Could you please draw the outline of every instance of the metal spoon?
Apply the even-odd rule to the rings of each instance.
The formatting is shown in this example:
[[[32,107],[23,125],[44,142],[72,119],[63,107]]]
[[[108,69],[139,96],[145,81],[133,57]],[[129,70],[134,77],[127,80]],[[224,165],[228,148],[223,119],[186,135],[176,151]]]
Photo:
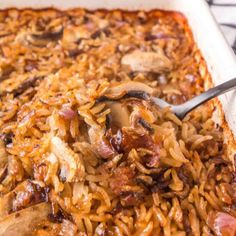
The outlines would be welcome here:
[[[161,108],[168,107],[172,110],[179,119],[183,119],[188,113],[197,107],[215,97],[225,93],[236,88],[236,78],[230,80],[215,87],[210,89],[207,91],[201,94],[182,104],[178,105],[173,105],[168,103],[161,99],[154,97],[149,98],[157,105]]]

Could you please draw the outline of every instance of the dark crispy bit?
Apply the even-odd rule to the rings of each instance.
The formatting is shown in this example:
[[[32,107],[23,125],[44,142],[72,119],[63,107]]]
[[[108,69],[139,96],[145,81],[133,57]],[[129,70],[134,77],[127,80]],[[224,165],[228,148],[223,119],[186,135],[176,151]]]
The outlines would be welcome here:
[[[106,114],[106,118],[105,125],[107,131],[109,128],[111,128],[111,124],[112,122],[111,121],[112,119],[110,114],[108,114],[107,116]]]
[[[164,176],[165,171],[169,169],[164,167],[159,167],[160,172],[151,174],[151,176],[153,180],[154,184],[151,189],[152,192],[159,192],[164,190],[168,188],[169,184],[171,183],[171,179],[165,179]]]
[[[131,97],[145,100],[149,99],[150,95],[143,91],[131,90],[132,91],[128,91],[124,97],[127,98],[133,98]]]
[[[232,172],[231,176],[232,175],[231,183],[236,183],[236,172],[234,172],[236,171]]]
[[[102,96],[98,98],[97,98],[95,102],[97,103],[95,104],[102,102],[111,101],[115,101],[115,99],[112,99],[104,95],[105,96]]]
[[[9,78],[10,74],[16,69],[11,65],[6,65],[3,69],[2,67],[2,71],[3,71],[1,76],[0,77],[0,82],[1,82]]]
[[[31,34],[31,37],[36,40],[47,40],[56,41],[62,38],[64,28],[63,30],[63,26],[59,31],[55,32],[52,32],[48,31],[44,32],[41,34]]]
[[[139,118],[138,121],[139,124],[141,125],[152,134],[154,133],[154,130],[148,122],[141,118]]]
[[[72,49],[74,50],[70,50],[68,51],[69,57],[74,58],[75,58],[79,55],[85,52],[83,51],[85,50],[79,49]]]
[[[20,95],[26,91],[28,89],[32,87],[34,87],[38,84],[36,83],[40,81],[45,77],[32,77],[24,81],[16,88],[9,93],[11,93],[16,97]]]
[[[103,32],[106,36],[107,38],[111,33],[109,29],[105,28],[104,29],[100,29],[94,32],[91,36],[92,39],[95,39],[101,36]]]
[[[10,133],[4,133],[0,135],[1,138],[5,145],[7,145],[11,143],[12,143],[12,139],[14,136],[13,132],[8,132]]]
[[[111,214],[114,215],[115,215],[121,212],[123,208],[123,207],[120,202],[118,202],[115,207],[115,208],[112,209]]]
[[[83,23],[85,24],[89,22],[90,20],[90,18],[86,15],[84,15],[83,18]]]
[[[98,30],[94,32],[91,36],[92,39],[95,39],[101,36],[102,31],[100,30]]]
[[[135,130],[129,131],[128,131],[124,129],[117,131],[116,135],[113,136],[110,141],[115,150],[116,150],[120,153],[129,153],[130,150],[134,148],[136,149],[139,148],[153,148],[153,144],[154,145],[152,137],[148,135],[144,134],[139,134],[134,131]]]
[[[33,70],[38,68],[37,61],[35,60],[27,60],[26,59],[25,64],[24,70],[27,72],[31,72]]]
[[[140,99],[147,100],[150,98],[150,95],[143,91],[131,90],[132,91],[127,91],[127,93],[122,97],[116,98],[118,99],[112,98],[107,97],[109,96],[104,95],[96,99],[96,103],[110,101],[114,101],[126,98],[136,98]]]
[[[113,147],[118,153],[122,153],[127,154],[133,149],[144,148],[149,150],[152,151],[152,155],[145,156],[148,157],[143,161],[145,162],[147,166],[151,167],[155,166],[159,163],[160,153],[159,155],[160,149],[160,145],[159,143],[155,143],[153,139],[150,135],[144,134],[140,134],[136,132],[134,131],[136,130],[126,130],[124,127],[122,130],[118,130],[116,134],[111,137],[110,138],[110,142]]]
[[[188,236],[192,236],[194,235],[192,231],[188,216],[188,210],[183,210],[183,221],[184,229],[187,235]]]
[[[55,214],[51,213],[48,215],[48,219],[52,222],[57,223],[62,223],[64,219],[68,219],[68,214],[67,214],[63,211],[60,209],[55,213],[53,213]]]
[[[121,203],[122,205],[127,207],[128,206],[134,206],[140,204],[144,199],[144,193],[142,192],[124,191],[126,192],[121,192],[120,195],[121,199]]]
[[[187,167],[185,166],[187,165],[183,165],[178,169],[177,174],[178,172],[178,176],[184,183],[190,185],[188,186],[193,186],[194,182],[193,184],[193,179],[191,173]]]
[[[214,157],[209,160],[210,163],[214,163],[216,165],[223,165],[227,166],[230,162],[226,160],[225,160],[221,157]]]
[[[167,179],[165,180],[161,180],[157,182],[156,183],[151,189],[152,192],[154,193],[162,191],[166,191],[168,188],[169,184],[171,184],[171,179]]]

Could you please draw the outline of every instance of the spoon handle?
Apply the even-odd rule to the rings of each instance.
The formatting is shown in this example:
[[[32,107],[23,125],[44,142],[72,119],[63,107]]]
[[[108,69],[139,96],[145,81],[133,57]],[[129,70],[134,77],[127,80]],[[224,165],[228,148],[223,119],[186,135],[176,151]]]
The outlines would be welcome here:
[[[236,88],[236,78],[235,78],[231,80],[230,80],[215,87],[210,89],[207,91],[195,97],[183,104],[179,105],[173,107],[173,111],[177,114],[178,114],[178,117],[183,118],[184,116],[195,108],[204,103],[215,97],[225,93]],[[181,105],[181,109],[180,107]]]

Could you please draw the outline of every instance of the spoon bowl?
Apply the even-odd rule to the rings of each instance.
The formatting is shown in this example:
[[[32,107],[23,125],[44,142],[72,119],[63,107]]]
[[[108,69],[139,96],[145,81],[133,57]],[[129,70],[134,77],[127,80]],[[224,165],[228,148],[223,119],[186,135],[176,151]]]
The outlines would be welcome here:
[[[233,79],[212,88],[193,98],[182,104],[178,105],[173,105],[168,103],[162,99],[155,97],[151,96],[150,99],[152,102],[161,108],[170,107],[171,111],[181,120],[191,111],[202,104],[212,99],[213,98],[232,90],[236,88],[236,78]]]

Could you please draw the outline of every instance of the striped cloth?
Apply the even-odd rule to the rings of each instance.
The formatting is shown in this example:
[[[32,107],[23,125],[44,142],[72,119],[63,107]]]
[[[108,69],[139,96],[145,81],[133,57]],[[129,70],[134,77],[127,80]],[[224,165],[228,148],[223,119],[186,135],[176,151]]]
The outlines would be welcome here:
[[[208,3],[211,8],[211,9],[223,32],[226,38],[232,47],[235,53],[236,53],[236,0],[207,0]]]

